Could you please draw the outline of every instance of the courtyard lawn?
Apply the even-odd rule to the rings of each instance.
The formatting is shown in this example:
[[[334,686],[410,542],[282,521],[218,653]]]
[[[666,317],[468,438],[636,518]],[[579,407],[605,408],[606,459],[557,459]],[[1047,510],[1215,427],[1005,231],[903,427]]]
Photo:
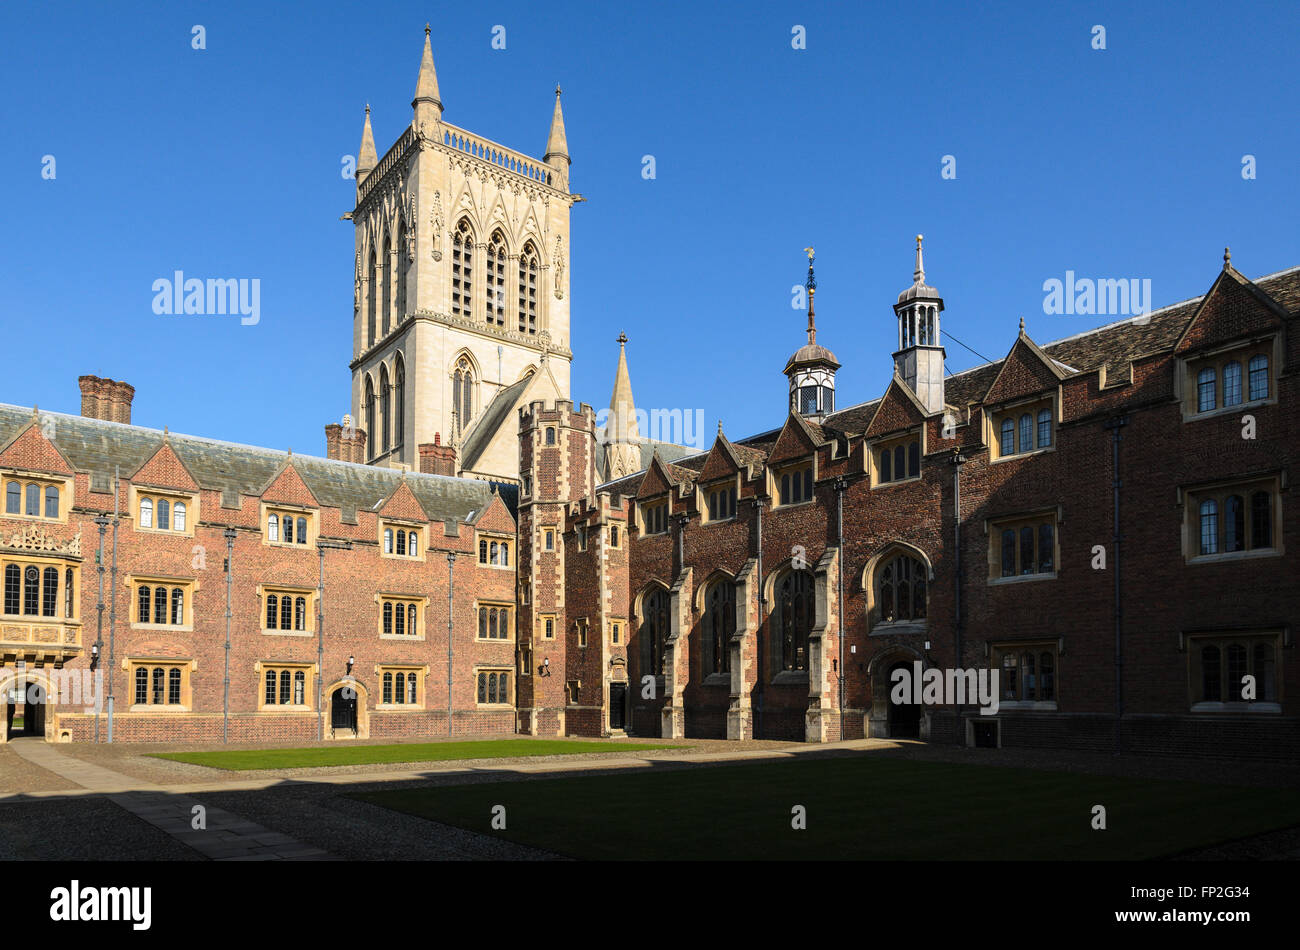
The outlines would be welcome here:
[[[335,746],[321,747],[209,751],[153,754],[155,757],[231,771],[307,768],[372,764],[442,761],[628,752],[689,747],[676,745],[581,741],[501,739],[493,740],[410,744]]]
[[[575,858],[654,860],[684,859],[1031,860],[1152,859],[1300,823],[1300,796],[1294,790],[1246,788],[958,764],[923,763],[869,754],[856,758],[830,758],[736,766],[691,767],[657,771],[655,765],[624,774],[361,793],[353,797],[385,807]],[[506,830],[492,830],[493,807],[505,805]],[[792,830],[792,808],[806,808],[806,830]],[[1106,808],[1106,830],[1092,829],[1094,805]]]

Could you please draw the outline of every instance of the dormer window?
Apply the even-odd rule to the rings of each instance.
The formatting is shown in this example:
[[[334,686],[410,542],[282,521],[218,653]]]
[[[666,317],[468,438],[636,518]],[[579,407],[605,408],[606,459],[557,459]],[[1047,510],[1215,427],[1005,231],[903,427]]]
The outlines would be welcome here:
[[[643,532],[648,535],[655,534],[662,534],[668,532],[668,503],[666,499],[652,504],[642,506],[642,520]]]
[[[1187,362],[1184,376],[1186,393],[1184,404],[1184,417],[1188,418],[1237,410],[1246,405],[1268,401],[1274,396],[1275,387],[1271,378],[1273,342],[1267,341],[1233,349],[1212,356]]]
[[[733,485],[716,487],[709,491],[707,496],[708,516],[708,521],[711,522],[734,519],[737,511],[737,488]]]
[[[919,433],[912,433],[907,435],[878,443],[871,451],[875,469],[875,484],[880,485],[904,481],[920,477],[921,459],[921,442]]]
[[[420,531],[414,527],[385,522],[381,522],[381,534],[382,552],[385,557],[393,557],[419,559],[421,554]]]
[[[268,508],[264,519],[265,531],[264,539],[266,543],[281,545],[306,546],[312,541],[313,517],[310,512]]]
[[[1025,403],[990,414],[993,426],[993,446],[996,452],[994,460],[1048,450],[1054,446],[1054,401],[1050,397],[1030,403]]]
[[[5,483],[5,515],[10,516],[26,517],[50,520],[58,520],[61,516],[61,501],[65,500],[61,485],[27,479],[8,479]]]
[[[793,505],[811,501],[813,497],[813,476],[812,465],[810,462],[788,468],[780,472],[776,477],[778,493],[778,506]]]

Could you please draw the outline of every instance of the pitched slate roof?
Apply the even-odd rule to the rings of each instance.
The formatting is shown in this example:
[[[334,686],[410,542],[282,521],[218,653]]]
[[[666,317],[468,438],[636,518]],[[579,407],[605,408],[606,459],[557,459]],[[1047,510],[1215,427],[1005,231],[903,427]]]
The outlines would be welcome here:
[[[271,450],[65,414],[41,412],[41,418],[54,420],[52,442],[78,471],[88,473],[106,489],[116,467],[124,479],[152,457],[166,439],[202,489],[259,496],[286,461],[291,462],[320,504],[345,510],[371,510],[384,501],[404,477],[431,520],[471,521],[486,508],[495,486],[512,512],[517,504],[514,487],[484,481],[414,473]],[[0,445],[8,442],[32,419],[33,409],[0,404]]]
[[[498,431],[531,381],[533,374],[530,373],[512,385],[499,390],[476,421],[472,430],[461,448],[461,469],[472,470],[492,438]]]

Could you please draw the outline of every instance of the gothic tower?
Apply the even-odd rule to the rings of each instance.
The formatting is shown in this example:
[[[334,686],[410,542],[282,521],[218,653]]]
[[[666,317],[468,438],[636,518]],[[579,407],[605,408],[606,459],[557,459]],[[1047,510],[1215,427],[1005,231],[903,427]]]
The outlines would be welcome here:
[[[816,343],[814,255],[811,247],[806,249],[810,258],[806,286],[808,301],[807,343],[791,356],[783,372],[788,377],[789,389],[788,410],[818,421],[834,411],[835,375],[840,365],[830,350]]]
[[[894,354],[895,372],[913,391],[927,411],[933,414],[944,410],[944,348],[940,345],[939,314],[945,307],[936,289],[926,284],[922,255],[922,234],[916,237],[916,253],[913,285],[900,294],[894,308],[899,326],[899,350]]]
[[[570,381],[569,211],[580,197],[569,192],[569,158],[558,87],[544,159],[538,160],[446,122],[427,26],[410,121],[384,156],[376,155],[368,105],[358,158],[356,204],[350,216],[355,228],[354,347],[352,363],[352,413],[367,434],[367,462],[383,465],[416,467],[419,444],[440,441],[457,448],[457,474],[513,480],[518,479],[517,407],[534,398],[568,398]]]

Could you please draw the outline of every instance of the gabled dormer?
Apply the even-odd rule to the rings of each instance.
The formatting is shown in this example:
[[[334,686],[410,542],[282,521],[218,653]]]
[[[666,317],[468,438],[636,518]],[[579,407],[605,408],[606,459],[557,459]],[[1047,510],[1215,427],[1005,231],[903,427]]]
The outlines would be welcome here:
[[[66,522],[74,500],[73,468],[68,460],[45,434],[39,424],[39,417],[34,414],[32,422],[18,432],[0,452],[0,480],[3,484],[4,496],[3,517],[49,521]]]
[[[650,465],[641,481],[636,497],[636,522],[642,536],[668,534],[672,488],[680,482],[680,478],[669,464],[664,462],[656,452],[652,457]]]
[[[783,507],[810,502],[813,498],[813,488],[818,476],[818,449],[828,441],[820,427],[806,420],[799,414],[791,412],[768,457],[766,469],[769,494],[772,498],[774,507]]]
[[[1223,269],[1194,312],[1175,345],[1175,393],[1179,399],[1184,422],[1240,412],[1243,408],[1273,403],[1277,398],[1277,375],[1283,359],[1285,309],[1230,265],[1230,252],[1225,248]]]
[[[1017,339],[1004,359],[983,398],[984,440],[989,447],[991,462],[1048,451],[1054,449],[1061,410],[1061,382],[1068,373],[1027,336],[1022,318]]]
[[[878,404],[865,432],[866,444],[864,465],[869,472],[872,486],[890,485],[919,478],[923,459],[926,453],[926,409],[908,385],[896,374],[886,392]]]
[[[179,534],[192,537],[199,519],[201,496],[197,480],[176,452],[168,436],[164,434],[162,443],[150,458],[129,476],[128,510],[132,513],[136,530]]]
[[[261,491],[260,517],[263,528],[263,544],[313,548],[319,531],[319,503],[295,467],[291,456],[281,466]]]

